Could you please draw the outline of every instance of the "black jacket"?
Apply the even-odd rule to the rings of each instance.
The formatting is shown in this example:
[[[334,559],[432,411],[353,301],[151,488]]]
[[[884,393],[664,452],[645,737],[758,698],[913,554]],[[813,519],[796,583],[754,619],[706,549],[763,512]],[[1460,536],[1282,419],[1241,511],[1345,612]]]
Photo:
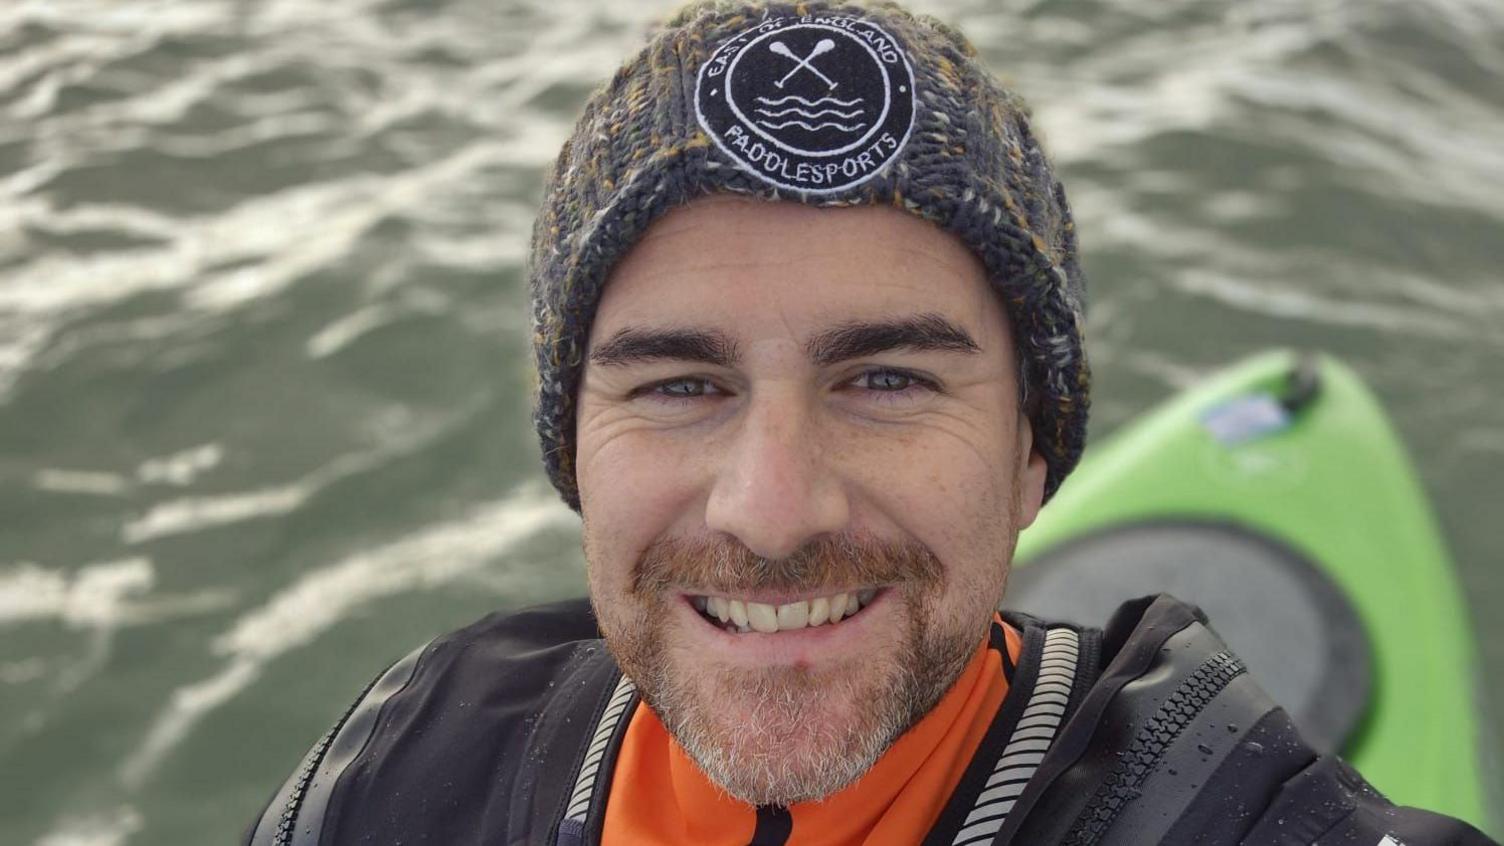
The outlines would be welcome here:
[[[1340,759],[1313,752],[1287,717],[1256,685],[1194,607],[1163,595],[1126,603],[1104,629],[1083,629],[1005,614],[1024,634],[1024,649],[1010,673],[1010,693],[926,844],[1197,844],[1229,846],[1492,844],[1465,822],[1389,803]],[[505,616],[495,615],[433,641],[386,670],[312,750],[248,832],[247,846],[426,843],[450,846],[581,846],[598,842],[614,756],[638,697],[603,648],[587,603],[576,600]]]

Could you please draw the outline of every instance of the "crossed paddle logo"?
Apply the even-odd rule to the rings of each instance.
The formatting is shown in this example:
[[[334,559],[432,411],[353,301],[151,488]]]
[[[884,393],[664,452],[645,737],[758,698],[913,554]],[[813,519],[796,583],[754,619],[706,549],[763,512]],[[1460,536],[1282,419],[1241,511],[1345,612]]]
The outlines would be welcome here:
[[[795,67],[790,70],[779,80],[774,83],[781,90],[787,81],[801,70],[807,70],[820,78],[833,90],[838,87],[838,83],[832,80],[812,63],[814,59],[834,49],[836,45],[832,39],[824,38],[817,42],[808,56],[801,58],[782,41],[774,40],[769,45],[769,50],[775,54],[785,57],[796,62]]]

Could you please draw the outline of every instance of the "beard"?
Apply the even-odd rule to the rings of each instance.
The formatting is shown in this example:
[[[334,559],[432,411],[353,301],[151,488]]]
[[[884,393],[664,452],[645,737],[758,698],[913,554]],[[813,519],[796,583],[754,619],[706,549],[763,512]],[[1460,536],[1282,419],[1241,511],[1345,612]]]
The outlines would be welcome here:
[[[984,586],[942,604],[946,570],[927,548],[916,542],[861,539],[843,535],[818,539],[785,559],[762,559],[731,538],[695,541],[662,539],[647,549],[633,567],[628,595],[603,599],[592,565],[592,600],[607,647],[668,731],[707,777],[735,798],[753,805],[783,805],[822,799],[850,785],[870,769],[892,744],[936,705],[962,673],[981,641],[1001,594],[1009,556],[1006,551]],[[745,594],[760,589],[802,594],[876,585],[889,586],[889,598],[901,606],[901,624],[876,634],[863,657],[813,667],[797,664],[749,668],[708,665],[693,635],[670,638],[670,605],[683,593]]]

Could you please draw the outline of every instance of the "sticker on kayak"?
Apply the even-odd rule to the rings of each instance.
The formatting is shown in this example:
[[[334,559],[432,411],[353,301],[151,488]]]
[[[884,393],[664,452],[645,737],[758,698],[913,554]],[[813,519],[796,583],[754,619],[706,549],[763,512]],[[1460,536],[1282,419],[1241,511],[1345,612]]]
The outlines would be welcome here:
[[[1265,393],[1255,393],[1234,398],[1205,411],[1201,416],[1201,423],[1216,440],[1226,447],[1258,439],[1286,429],[1291,423],[1291,417],[1282,404],[1273,396]]]
[[[699,123],[721,151],[747,171],[774,186],[814,194],[837,192],[873,178],[902,152],[911,133],[915,109],[914,77],[907,55],[895,39],[874,24],[857,16],[811,16],[770,18],[722,43],[700,69],[696,91],[696,110]]]

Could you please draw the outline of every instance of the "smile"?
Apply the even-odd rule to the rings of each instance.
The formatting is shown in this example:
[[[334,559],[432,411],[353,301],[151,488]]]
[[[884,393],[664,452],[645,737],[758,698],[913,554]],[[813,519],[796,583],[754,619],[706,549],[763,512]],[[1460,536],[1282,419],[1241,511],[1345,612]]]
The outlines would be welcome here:
[[[865,588],[776,605],[744,599],[715,596],[690,596],[689,601],[705,620],[729,633],[746,633],[755,632],[767,634],[819,626],[832,626],[857,615],[879,595],[878,588]]]

